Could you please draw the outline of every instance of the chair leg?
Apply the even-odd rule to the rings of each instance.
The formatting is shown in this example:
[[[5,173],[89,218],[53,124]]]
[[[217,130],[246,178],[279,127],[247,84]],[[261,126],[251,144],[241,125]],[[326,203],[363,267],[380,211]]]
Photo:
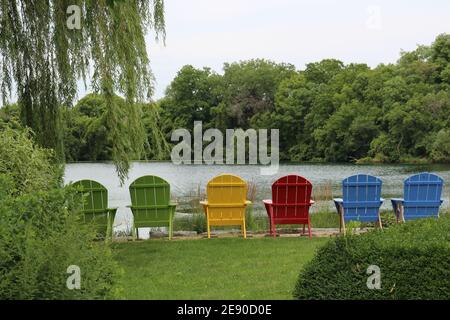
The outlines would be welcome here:
[[[383,229],[380,215],[378,213],[378,225],[381,230]]]
[[[273,234],[273,225],[272,218],[273,217],[269,216],[269,235],[272,236]]]
[[[245,218],[242,225],[243,238],[246,239],[246,233]]]
[[[339,207],[340,223],[340,232],[344,233],[342,234],[345,235],[346,235],[345,221],[344,218],[343,209],[341,204]]]
[[[308,218],[308,228],[309,238],[312,239],[312,234],[311,225],[309,217]]]
[[[207,218],[207,236],[209,240],[210,238],[210,224],[208,216]]]
[[[132,238],[134,242],[136,239],[136,230],[135,225],[133,220],[133,222],[131,231],[132,233]]]
[[[269,215],[269,235],[273,235],[273,227],[274,223],[273,218],[273,210],[271,206],[269,206],[271,205],[267,206],[267,208]]]
[[[169,219],[170,219],[169,222],[169,239],[170,241],[173,237],[173,224],[175,212],[175,208],[173,208],[173,210],[171,212]]]
[[[276,238],[277,234],[276,233],[276,225],[273,221],[272,223],[272,233],[274,238]]]
[[[110,224],[109,228],[109,232],[108,236],[111,242],[113,242],[113,238],[114,234],[113,229],[113,224]]]
[[[271,233],[270,233],[275,239],[276,237],[276,223],[275,225],[274,220],[272,212],[271,211],[270,218],[270,225]]]
[[[112,229],[111,220],[109,212],[108,211],[107,218],[107,228],[105,238],[105,242],[106,242],[110,240],[112,243]]]

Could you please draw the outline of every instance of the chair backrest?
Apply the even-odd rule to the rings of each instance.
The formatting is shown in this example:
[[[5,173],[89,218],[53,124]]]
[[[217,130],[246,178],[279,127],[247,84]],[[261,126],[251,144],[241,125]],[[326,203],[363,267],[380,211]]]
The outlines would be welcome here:
[[[102,233],[106,231],[108,222],[108,192],[106,188],[101,184],[95,181],[91,180],[81,180],[74,183],[73,186],[77,188],[80,192],[80,200],[82,204],[83,221],[96,226],[98,232]]]
[[[137,179],[131,184],[129,188],[132,206],[131,207],[134,218],[134,223],[136,227],[144,227],[161,226],[166,225],[170,218],[170,212],[169,208],[170,198],[170,186],[168,182],[158,176],[148,175]]]
[[[134,181],[129,187],[132,205],[134,207],[152,207],[161,205],[166,206],[170,203],[170,186],[168,182],[158,176],[148,175],[139,178]]]
[[[442,178],[434,174],[428,173],[425,172],[413,175],[406,179],[404,183],[404,216],[405,220],[409,220],[418,218],[433,217],[438,217],[439,208],[441,204],[441,196],[444,182]]]
[[[74,183],[73,182],[73,186],[78,188],[83,195],[83,203],[82,207],[83,213],[104,213],[108,206],[108,192],[106,188],[101,184],[95,181],[91,180],[81,180]]]
[[[288,175],[278,179],[278,180],[273,183],[272,188],[272,198],[273,216],[275,220],[280,220],[287,219],[285,220],[294,219],[308,219],[312,188],[312,184],[308,180],[301,176],[295,175]],[[289,224],[289,221],[285,222]]]
[[[237,176],[228,174],[224,174],[215,177],[208,182],[207,187],[208,213],[211,220],[220,220],[224,221],[229,220],[242,220],[245,215],[245,204],[248,186],[246,182],[241,178]]]
[[[344,217],[345,221],[352,221],[350,220],[366,222],[378,220],[378,214],[381,203],[381,194],[382,182],[380,178],[365,174],[356,174],[358,175],[351,176],[343,180],[342,186],[343,190],[343,197]]]

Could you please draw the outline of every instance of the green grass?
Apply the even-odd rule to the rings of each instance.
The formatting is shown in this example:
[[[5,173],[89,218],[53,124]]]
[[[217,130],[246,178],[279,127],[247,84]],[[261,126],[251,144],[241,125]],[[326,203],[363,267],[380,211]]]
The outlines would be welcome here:
[[[339,226],[339,216],[336,212],[332,211],[330,212],[322,212],[312,213],[311,216],[311,223],[312,229],[317,228],[338,228]]]
[[[124,298],[129,299],[292,299],[292,292],[300,270],[304,264],[312,258],[317,248],[327,242],[328,238],[314,238],[310,240],[306,238],[257,238],[253,239],[229,238],[222,239],[178,240],[154,240],[113,244],[116,259],[125,271],[118,285],[123,289]]]

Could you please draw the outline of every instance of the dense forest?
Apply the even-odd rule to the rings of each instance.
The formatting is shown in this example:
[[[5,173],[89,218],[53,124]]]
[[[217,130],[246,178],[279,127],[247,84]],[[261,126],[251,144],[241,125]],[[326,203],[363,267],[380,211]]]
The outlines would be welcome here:
[[[371,162],[450,162],[450,34],[442,34],[429,46],[419,46],[413,52],[402,52],[396,64],[380,64],[375,69],[363,64],[345,64],[339,60],[329,59],[307,64],[304,70],[297,70],[292,64],[280,63],[259,59],[224,64],[223,73],[219,74],[208,68],[198,69],[186,64],[177,74],[167,89],[164,97],[158,101],[137,106],[147,135],[145,159],[152,160],[170,159],[171,142],[170,137],[173,130],[179,128],[193,129],[193,121],[203,121],[203,129],[216,128],[223,130],[227,128],[280,128],[280,159],[286,161]],[[100,95],[90,94],[83,98],[73,107],[64,107],[62,113],[66,161],[90,161],[111,160],[112,138],[107,131],[107,101]],[[17,105],[7,105],[0,112],[4,120],[20,114]],[[121,97],[115,97],[118,105],[126,102]],[[127,118],[125,111],[120,117]]]

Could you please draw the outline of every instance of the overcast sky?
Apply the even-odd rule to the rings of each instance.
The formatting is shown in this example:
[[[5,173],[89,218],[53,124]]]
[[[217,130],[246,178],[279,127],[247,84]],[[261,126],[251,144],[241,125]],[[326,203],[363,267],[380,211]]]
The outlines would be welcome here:
[[[167,36],[166,45],[155,43],[153,34],[147,37],[148,48],[152,69],[156,78],[154,99],[160,98],[164,94],[164,90],[182,66],[188,64],[198,67],[207,66],[218,72],[222,71],[223,63],[255,58],[264,58],[276,61],[293,63],[298,69],[304,69],[306,63],[317,61],[326,58],[336,58],[348,63],[353,62],[366,63],[373,67],[381,63],[395,62],[398,58],[401,49],[408,51],[415,49],[417,44],[429,45],[439,33],[450,32],[450,0],[444,0],[313,0],[165,0],[165,11]]]

